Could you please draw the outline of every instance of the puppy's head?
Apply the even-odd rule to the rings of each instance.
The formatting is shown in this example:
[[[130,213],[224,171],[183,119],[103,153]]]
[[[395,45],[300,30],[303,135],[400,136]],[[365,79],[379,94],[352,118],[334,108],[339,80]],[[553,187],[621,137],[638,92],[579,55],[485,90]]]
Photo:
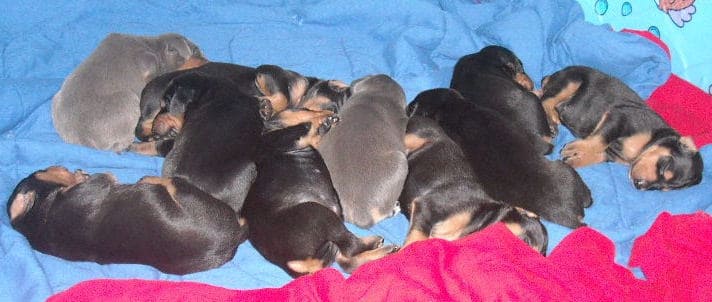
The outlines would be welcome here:
[[[680,137],[675,135],[658,138],[653,138],[650,143],[646,146],[638,157],[632,162],[630,172],[630,178],[633,182],[636,188],[642,190],[666,190],[683,188],[700,183],[702,176],[703,164],[702,159],[692,140],[688,137]]]
[[[460,93],[453,89],[441,88],[437,88],[424,91],[417,95],[415,99],[407,106],[406,110],[408,117],[419,116],[427,117],[439,123],[443,118],[443,113],[449,110],[449,106],[454,102],[464,101],[464,99]]]
[[[297,108],[315,111],[323,111],[325,110],[337,113],[347,99],[351,94],[350,86],[338,80],[320,80],[310,86],[306,93],[297,106]]]
[[[378,74],[374,75],[369,75],[353,81],[350,86],[352,94],[362,93],[367,91],[370,93],[383,93],[392,96],[396,95],[396,98],[405,100],[405,94],[401,86],[393,79],[387,75],[383,74]]]
[[[46,169],[37,171],[20,181],[9,198],[7,211],[12,224],[17,228],[26,217],[30,217],[33,210],[41,208],[44,203],[49,199],[53,199],[58,191],[65,190],[85,181],[90,176],[80,170],[72,172],[61,166],[53,166]]]
[[[519,58],[511,51],[504,47],[491,45],[481,49],[479,52],[464,56],[458,60],[454,69],[451,87],[455,87],[457,83],[463,82],[468,78],[475,74],[486,73],[498,75],[511,79],[527,90],[531,91],[534,87],[533,82],[524,70],[523,65]]]
[[[171,33],[158,36],[158,40],[163,45],[162,54],[162,58],[160,68],[161,73],[168,71],[172,71],[180,69],[185,69],[197,67],[207,62],[198,46],[183,36],[178,34]]]
[[[307,90],[310,84],[309,79],[293,71],[287,70],[275,65],[260,65],[256,69],[255,85],[264,98],[269,101],[275,114],[280,112],[288,108],[296,108],[299,102],[303,97]]]

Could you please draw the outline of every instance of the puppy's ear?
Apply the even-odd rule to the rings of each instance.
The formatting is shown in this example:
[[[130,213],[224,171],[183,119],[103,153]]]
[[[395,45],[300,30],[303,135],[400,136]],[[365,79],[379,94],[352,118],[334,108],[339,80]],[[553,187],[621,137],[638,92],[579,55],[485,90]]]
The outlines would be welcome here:
[[[12,223],[22,218],[33,206],[35,202],[36,195],[35,191],[27,191],[29,192],[18,193],[15,197],[10,203],[9,212],[10,219]]]
[[[685,136],[680,138],[680,143],[689,150],[693,152],[697,152],[698,150],[692,138],[688,136]]]

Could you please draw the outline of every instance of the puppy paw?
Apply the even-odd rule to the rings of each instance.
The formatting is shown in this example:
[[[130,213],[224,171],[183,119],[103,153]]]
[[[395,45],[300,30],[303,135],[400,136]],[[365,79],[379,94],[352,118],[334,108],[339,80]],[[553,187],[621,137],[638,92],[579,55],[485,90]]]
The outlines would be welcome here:
[[[272,117],[274,113],[274,110],[271,103],[268,99],[264,98],[260,98],[258,99],[259,103],[259,113],[264,122],[265,121]]]
[[[586,140],[577,140],[566,145],[561,151],[561,159],[567,164],[574,168],[586,166],[605,161],[605,153],[602,151],[606,150],[594,142]]]
[[[327,117],[321,122],[317,130],[317,134],[319,135],[323,135],[328,132],[331,128],[333,126],[339,122],[340,118],[336,115],[335,114]]]

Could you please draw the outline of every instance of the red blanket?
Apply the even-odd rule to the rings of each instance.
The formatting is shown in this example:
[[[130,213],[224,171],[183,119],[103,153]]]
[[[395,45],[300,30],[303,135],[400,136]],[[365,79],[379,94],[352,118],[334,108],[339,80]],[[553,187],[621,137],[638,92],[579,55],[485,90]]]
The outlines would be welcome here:
[[[541,256],[515,237],[501,223],[457,241],[431,240],[414,244],[395,254],[363,266],[347,279],[334,269],[326,269],[311,275],[299,278],[281,288],[252,290],[231,290],[197,283],[136,280],[94,280],[81,283],[66,291],[52,297],[49,301],[145,301],[168,300],[197,301],[445,301],[509,300],[530,301],[654,301],[663,298],[670,301],[706,300],[712,293],[712,257],[709,253],[712,248],[712,217],[701,212],[695,214],[673,216],[667,213],[661,214],[648,232],[636,240],[631,257],[631,265],[640,266],[648,280],[637,279],[628,269],[613,262],[614,246],[611,241],[591,228],[579,228],[564,239],[548,257]]]

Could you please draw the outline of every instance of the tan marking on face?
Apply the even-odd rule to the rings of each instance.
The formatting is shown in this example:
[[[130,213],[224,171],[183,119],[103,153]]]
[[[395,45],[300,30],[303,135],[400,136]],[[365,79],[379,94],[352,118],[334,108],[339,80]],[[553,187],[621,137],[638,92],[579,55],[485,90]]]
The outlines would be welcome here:
[[[185,115],[183,113],[177,114],[171,114],[166,113],[158,115],[154,120],[151,132],[156,135],[162,136],[167,135],[173,128],[176,132],[180,132],[184,123],[184,119]]]
[[[145,119],[140,125],[141,131],[139,134],[140,138],[144,138],[151,137],[153,126],[154,119],[152,118],[150,119]]]
[[[560,92],[553,96],[543,100],[542,105],[550,123],[550,125],[558,125],[561,123],[557,108],[558,105],[571,99],[571,98],[576,92],[579,88],[582,82],[569,82]],[[549,77],[545,78],[545,82],[548,82],[548,78]]]
[[[11,202],[9,212],[11,222],[13,222],[20,216],[25,214],[31,209],[34,204],[36,196],[36,191],[28,191],[28,192],[17,194]]]
[[[286,265],[293,271],[302,274],[307,274],[315,272],[320,270],[325,267],[322,259],[307,258],[303,260],[292,260],[287,262]]]
[[[165,188],[170,196],[174,203],[180,207],[181,205],[177,198],[176,199],[177,193],[177,189],[174,184],[172,178],[162,177],[151,176],[147,176],[138,181],[139,183],[159,185]]]
[[[520,85],[526,89],[530,91],[532,91],[534,87],[533,81],[531,79],[526,73],[517,73],[515,76],[515,81]]]
[[[640,155],[644,148],[650,141],[652,137],[651,132],[646,132],[633,135],[622,140],[622,146],[623,148],[621,154],[623,156],[622,161],[629,163],[634,160]]]
[[[650,182],[655,182],[658,178],[658,169],[657,164],[659,159],[664,156],[671,156],[671,152],[668,148],[656,145],[653,145],[642,152],[639,156],[633,163],[631,166],[630,178],[634,180],[641,179]],[[671,173],[669,179],[673,177]]]
[[[35,173],[35,177],[39,180],[54,183],[68,188],[73,186],[86,180],[89,177],[79,170],[78,170],[73,173],[67,170],[66,168],[58,166],[52,166],[43,171]]]
[[[447,240],[454,240],[459,238],[463,236],[463,230],[468,226],[471,221],[471,212],[460,212],[450,216],[444,220],[436,223],[433,227],[431,232],[430,237],[435,238],[439,238]]]
[[[273,114],[277,112],[281,112],[285,110],[289,107],[289,102],[287,98],[284,94],[280,93],[275,93],[275,94],[262,97],[267,100],[268,100],[272,108],[273,112]]]
[[[406,149],[406,154],[410,154],[418,150],[430,142],[429,140],[421,137],[415,134],[406,134],[404,138],[404,141]]]
[[[209,62],[205,59],[201,57],[191,56],[186,60],[184,64],[179,67],[178,70],[182,70],[194,68],[199,67]]]
[[[605,144],[602,136],[598,135],[594,135],[583,139],[576,140],[566,145],[561,152],[561,156],[567,164],[575,168],[582,167],[606,161],[605,150],[607,146]]]

